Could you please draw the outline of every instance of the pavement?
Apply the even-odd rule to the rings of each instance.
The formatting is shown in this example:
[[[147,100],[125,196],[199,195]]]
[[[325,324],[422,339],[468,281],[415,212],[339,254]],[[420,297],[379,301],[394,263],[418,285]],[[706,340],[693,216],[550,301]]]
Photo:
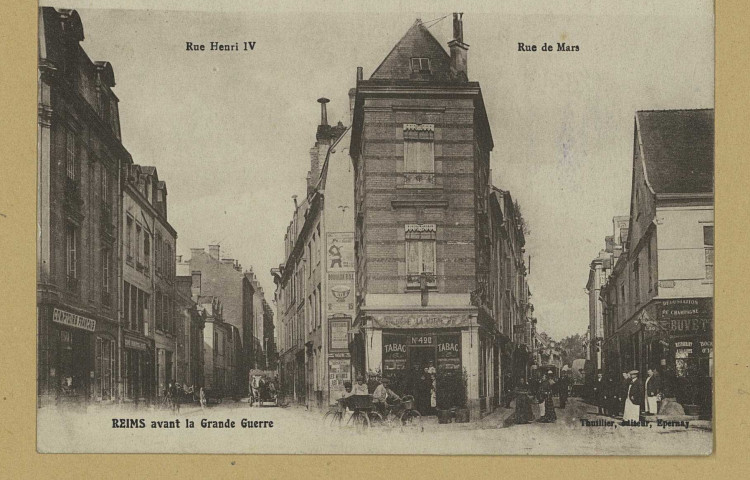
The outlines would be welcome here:
[[[658,425],[655,421],[636,426],[622,426],[620,420],[596,414],[596,407],[572,397],[565,409],[556,409],[558,420],[554,423],[512,424],[514,409],[501,408],[474,422],[463,424],[438,424],[436,417],[423,418],[423,432],[402,432],[397,428],[374,427],[360,434],[352,426],[332,427],[322,421],[323,413],[300,407],[252,407],[247,403],[228,400],[203,410],[197,405],[183,405],[178,414],[169,410],[121,409],[116,406],[71,410],[44,408],[38,410],[38,448],[40,452],[142,452],[157,453],[178,452],[240,454],[251,453],[294,453],[317,454],[347,453],[364,454],[502,454],[525,455],[540,454],[569,455],[707,455],[713,450],[713,437],[710,422],[690,420],[688,425]],[[128,428],[113,427],[113,422],[120,419],[130,419]]]

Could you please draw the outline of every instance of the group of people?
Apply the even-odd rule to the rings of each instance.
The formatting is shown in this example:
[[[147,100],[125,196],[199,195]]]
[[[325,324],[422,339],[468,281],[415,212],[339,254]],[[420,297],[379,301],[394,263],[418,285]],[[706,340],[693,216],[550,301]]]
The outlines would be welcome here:
[[[276,401],[277,397],[277,387],[276,389],[277,379],[263,375],[255,374],[257,375],[252,375],[250,385],[250,402],[251,406],[257,403],[258,404],[265,401]]]
[[[569,392],[569,379],[567,375],[563,375],[556,382],[552,371],[532,378],[528,386],[524,379],[520,379],[516,388],[512,391],[512,395],[515,400],[515,423],[520,424],[532,423],[535,419],[532,407],[532,403],[538,404],[539,414],[538,422],[547,423],[554,423],[557,419],[554,402],[554,395],[558,393],[560,400],[560,408],[565,408]],[[506,407],[510,407],[510,394],[506,398]]]
[[[195,398],[196,389],[194,385],[181,384],[177,382],[170,382],[163,392],[164,401],[166,406],[179,413],[181,404],[187,401],[192,402]],[[203,387],[198,387],[198,400],[202,409],[205,409],[206,403],[206,396]]]
[[[396,409],[401,403],[402,398],[390,388],[390,379],[387,377],[383,377],[376,380],[377,384],[371,396],[373,404],[378,412],[382,415],[385,415],[387,411]],[[341,402],[347,410],[352,410],[349,398],[353,396],[370,396],[369,387],[361,375],[356,377],[356,382],[354,385],[350,382],[344,382],[345,391],[341,397]]]
[[[623,421],[639,421],[642,410],[645,415],[656,415],[659,411],[659,405],[663,397],[663,385],[661,377],[655,368],[649,368],[645,382],[640,380],[638,369],[622,373],[622,377],[618,379],[612,375],[605,375],[598,373],[593,388],[593,399],[598,408],[598,413],[614,417],[622,416]]]

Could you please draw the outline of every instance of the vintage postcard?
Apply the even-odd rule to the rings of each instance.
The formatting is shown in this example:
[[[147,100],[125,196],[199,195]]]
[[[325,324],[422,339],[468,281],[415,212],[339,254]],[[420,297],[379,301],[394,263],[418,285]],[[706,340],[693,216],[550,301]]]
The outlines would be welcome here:
[[[38,9],[37,296],[37,450],[42,453],[450,454],[533,455],[709,455],[714,449],[714,5],[710,0],[693,0],[673,5],[638,2],[604,8],[575,0],[568,11],[510,6],[483,11],[457,5],[446,11],[309,11],[191,8],[141,8],[44,0]]]

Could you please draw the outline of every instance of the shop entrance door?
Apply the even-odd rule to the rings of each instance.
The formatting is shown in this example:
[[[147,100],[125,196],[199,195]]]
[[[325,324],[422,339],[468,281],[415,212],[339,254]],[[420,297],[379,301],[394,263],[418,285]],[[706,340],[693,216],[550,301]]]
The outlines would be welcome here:
[[[408,360],[410,368],[418,370],[422,374],[431,362],[433,368],[436,364],[436,348],[433,346],[417,346],[411,345],[408,350]]]
[[[412,387],[412,394],[415,399],[415,406],[418,411],[424,415],[432,415],[431,398],[432,390],[433,386],[431,377],[424,371],[430,364],[434,367],[436,363],[436,348],[433,346],[417,346],[411,345],[408,349],[408,360],[409,368],[416,373],[414,379],[415,383]]]

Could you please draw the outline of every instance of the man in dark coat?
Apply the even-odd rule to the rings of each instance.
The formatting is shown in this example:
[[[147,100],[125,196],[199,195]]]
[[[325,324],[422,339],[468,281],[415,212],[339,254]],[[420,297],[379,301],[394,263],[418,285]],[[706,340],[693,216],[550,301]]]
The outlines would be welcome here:
[[[566,407],[569,391],[569,376],[564,373],[559,379],[557,383],[560,407],[562,410]]]
[[[606,408],[605,404],[606,398],[606,384],[602,373],[598,373],[593,385],[593,400],[596,405],[598,409],[597,414],[606,414]]]

